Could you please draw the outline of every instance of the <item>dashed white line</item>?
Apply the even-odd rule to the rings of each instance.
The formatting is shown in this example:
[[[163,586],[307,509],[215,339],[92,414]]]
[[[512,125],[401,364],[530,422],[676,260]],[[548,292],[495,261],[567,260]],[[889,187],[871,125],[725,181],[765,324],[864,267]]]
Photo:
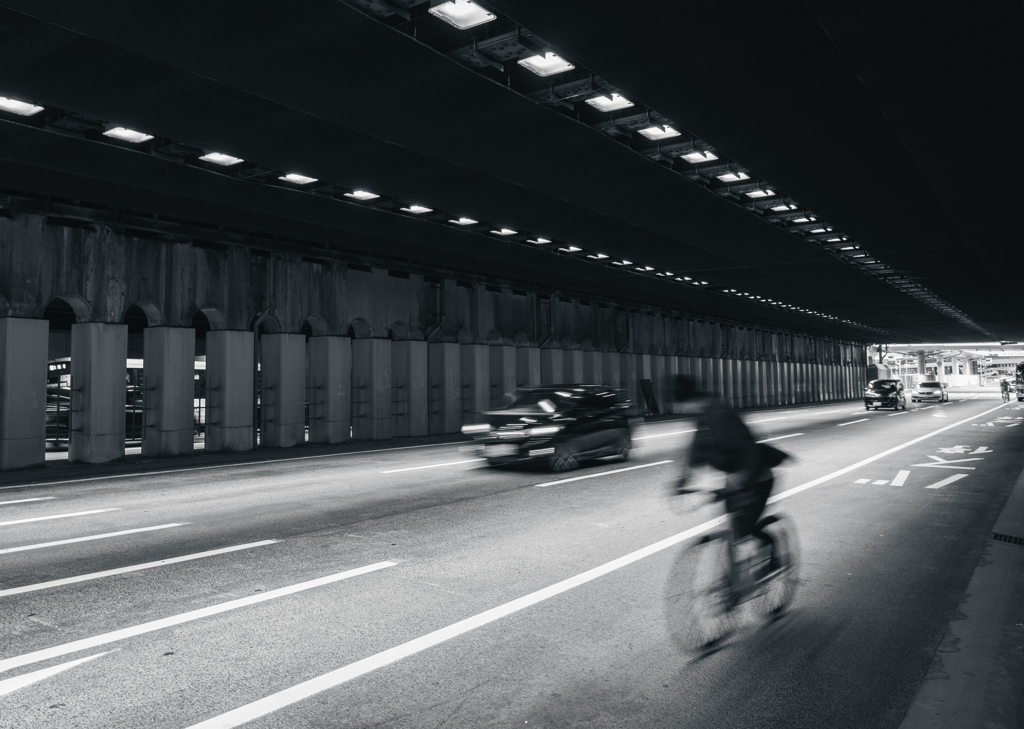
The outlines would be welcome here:
[[[72,584],[132,572],[184,562],[276,543],[280,540],[265,540],[239,545],[145,563],[45,582],[0,590],[0,597],[20,594]]]
[[[900,470],[897,475],[892,481],[892,486],[903,486],[911,472],[908,470]]]
[[[81,516],[118,510],[118,508],[106,508],[72,513],[55,515],[0,522],[0,526],[6,526],[32,522]]]
[[[887,415],[887,417],[891,417],[899,415],[904,415],[908,414],[909,411],[900,411],[902,412],[898,412],[892,413]]]
[[[869,419],[867,418],[863,418],[858,420],[857,420],[839,424],[835,427],[842,427],[848,425],[866,421]]]
[[[756,421],[751,421],[747,424],[753,424],[767,422],[781,419],[785,419],[789,416],[782,416],[774,418],[769,418]]]
[[[2,549],[0,549],[0,554],[5,554],[63,545],[106,538],[110,538],[132,534],[169,528],[183,526],[189,523],[172,523],[160,525],[89,536],[73,538],[62,540]]]
[[[0,506],[3,506],[12,504],[16,504],[54,499],[55,497],[50,496],[48,497],[40,497],[8,501],[0,502]]]
[[[928,489],[938,489],[957,481],[968,476],[970,474],[955,474],[934,484],[927,486]]]
[[[794,433],[792,434],[784,435],[757,441],[757,443],[765,443],[782,439],[794,437],[803,435],[805,433]]]
[[[475,458],[466,460],[436,464],[381,471],[382,474],[386,474],[434,468],[478,462],[487,460],[483,458]]]
[[[861,478],[863,479],[858,479],[854,481],[854,483],[859,484],[865,484],[870,482],[870,479],[866,478]]]
[[[108,652],[82,658],[15,677],[0,682],[0,696],[7,694],[79,665],[104,655]]]
[[[605,476],[635,470],[671,463],[673,460],[664,460],[656,462],[607,471],[564,479],[556,481],[543,483],[534,485],[539,488],[565,483]]]

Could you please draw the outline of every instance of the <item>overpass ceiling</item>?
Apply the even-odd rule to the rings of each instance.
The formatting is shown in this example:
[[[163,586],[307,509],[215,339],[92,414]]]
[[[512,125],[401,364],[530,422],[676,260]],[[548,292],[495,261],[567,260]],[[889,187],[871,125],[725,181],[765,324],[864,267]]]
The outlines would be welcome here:
[[[46,106],[38,118],[0,114],[0,188],[291,236],[329,247],[415,261],[660,306],[865,341],[1024,340],[1016,207],[1024,192],[1019,172],[1022,9],[1019,3],[777,2],[737,6],[719,2],[669,3],[642,7],[596,0],[495,0],[485,4],[500,20],[459,32],[428,16],[423,0],[292,0],[286,3],[195,2],[0,0],[0,94]],[[778,216],[740,192],[726,196],[690,179],[694,168],[683,160],[645,158],[654,146],[633,133],[611,135],[591,127],[600,115],[578,99],[544,104],[528,96],[544,86],[510,61],[503,75],[485,64],[481,71],[443,54],[503,33],[518,26],[528,48],[543,43],[582,68],[682,132],[679,141],[696,138],[778,195],[857,244],[902,282],[903,290],[770,219]],[[88,128],[76,137],[54,128],[54,110],[146,131],[158,139],[142,145],[118,144]],[[249,178],[194,160],[203,149],[230,153],[268,174]],[[465,228],[398,211],[395,199],[478,220],[487,225]],[[503,227],[584,249],[560,254],[488,230]],[[339,186],[316,194],[276,180],[278,172],[298,172]],[[736,293],[721,294],[672,279],[684,275]],[[342,196],[357,188],[382,194],[367,204]],[[607,264],[622,259],[654,269],[644,275]],[[833,317],[813,316],[763,303],[768,299]],[[911,283],[934,298],[908,294]]]

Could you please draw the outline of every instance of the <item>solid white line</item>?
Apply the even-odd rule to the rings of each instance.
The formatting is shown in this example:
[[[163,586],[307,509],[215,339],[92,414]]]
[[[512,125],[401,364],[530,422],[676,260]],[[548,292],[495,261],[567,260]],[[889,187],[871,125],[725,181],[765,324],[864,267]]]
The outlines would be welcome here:
[[[402,472],[447,466],[478,462],[487,460],[483,458],[477,458],[461,461],[444,463],[398,469],[382,471],[380,473],[385,474]]]
[[[439,644],[574,588],[700,534],[726,522],[727,516],[722,516],[655,543],[588,571],[397,646],[330,672],[194,725],[188,729],[231,729],[314,695]],[[771,497],[768,503],[773,503],[820,484],[956,426],[961,423],[954,423],[842,469]]]
[[[3,522],[0,522],[0,526],[5,526],[40,521],[80,516],[119,510],[118,508],[108,508],[56,515],[23,519]]]
[[[763,440],[757,441],[757,443],[765,443],[782,439],[799,436],[805,433],[794,433],[792,434],[784,435],[771,438]]]
[[[278,589],[161,619],[21,655],[0,661],[0,672],[107,644],[251,605],[282,597],[396,565],[393,561],[383,561],[366,566]]]
[[[168,528],[182,526],[189,523],[173,523],[149,527],[126,530],[110,533],[81,537],[4,549],[0,549],[0,554],[5,554],[55,546],[60,546],[68,544],[131,534]]]
[[[963,478],[965,478],[970,474],[955,474],[947,478],[934,484],[928,486],[925,488],[932,489],[938,489],[950,484]]]
[[[851,424],[853,424],[866,421],[869,419],[867,418],[863,418],[858,420],[846,422],[846,423],[839,424],[835,427],[842,427]]]
[[[0,682],[0,696],[10,693],[86,662],[107,654],[105,652],[43,669],[5,680]]]
[[[892,486],[903,486],[911,472],[908,470],[900,470],[897,475],[892,481]]]
[[[902,411],[900,412],[892,413],[886,416],[888,416],[889,417],[908,414],[909,411]]]
[[[55,499],[55,497],[50,496],[48,497],[40,497],[24,499],[0,502],[0,506],[38,501]]]
[[[781,417],[771,418],[755,421],[749,421],[748,424],[753,424],[772,421],[781,419],[785,419],[790,416],[779,416]]]
[[[674,435],[696,432],[696,429],[689,429],[691,430],[675,431],[666,433],[636,437],[632,440],[640,440],[664,437]]]
[[[257,542],[239,545],[145,563],[45,582],[0,590],[0,597],[26,593],[105,577],[148,569],[232,552],[276,543],[280,540],[265,540]]]
[[[548,482],[534,485],[536,488],[540,488],[565,483],[609,475],[671,463],[670,459],[657,462],[634,466],[575,477],[560,480],[552,482]]]

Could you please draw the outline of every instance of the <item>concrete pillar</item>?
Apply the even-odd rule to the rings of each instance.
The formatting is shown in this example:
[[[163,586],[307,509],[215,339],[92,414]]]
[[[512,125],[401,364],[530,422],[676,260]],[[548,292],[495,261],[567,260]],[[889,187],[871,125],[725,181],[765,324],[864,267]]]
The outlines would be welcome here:
[[[727,359],[719,360],[721,367],[721,376],[719,394],[726,404],[732,407],[736,407],[735,402],[735,385],[733,377],[733,360]]]
[[[483,344],[461,344],[460,349],[462,389],[462,404],[463,424],[482,422],[481,413],[490,409],[490,383],[488,346]]]
[[[926,375],[926,356],[924,351],[917,351],[917,357],[918,381],[921,382],[930,380],[931,378]]]
[[[756,399],[755,392],[755,381],[753,371],[753,362],[748,359],[742,359],[737,361],[737,372],[739,385],[737,402],[738,407],[745,408],[752,407]]]
[[[601,352],[600,356],[602,363],[602,379],[600,383],[617,388],[622,387],[621,368],[621,364],[620,355],[615,352]]]
[[[206,373],[207,403],[206,420],[206,451],[247,451],[253,448],[253,400],[254,390],[253,375],[254,337],[251,331],[215,330],[207,333],[206,340],[207,358]]]
[[[633,353],[625,352],[619,354],[619,368],[621,386],[627,390],[632,404],[628,412],[632,416],[638,415],[642,409],[642,397],[639,391],[637,372],[637,355]]]
[[[195,416],[194,407],[195,377],[195,330],[191,328],[167,327],[147,327],[143,334],[145,391],[144,396],[144,423],[141,451],[144,456],[169,456],[194,453]]]
[[[309,339],[308,346],[310,408],[309,443],[339,443],[348,441],[351,436],[351,338],[335,336],[316,336]]]
[[[563,350],[563,382],[574,384],[583,384],[584,380],[583,363],[583,352],[579,350],[570,349],[568,350]]]
[[[508,405],[513,401],[517,385],[516,362],[516,347],[509,345],[489,346],[490,361],[489,366],[490,388],[490,409],[502,408]]]
[[[541,349],[537,347],[517,347],[516,352],[516,378],[518,387],[532,387],[541,384]]]
[[[560,384],[564,382],[563,358],[563,350],[554,348],[545,348],[541,350],[541,384],[547,385],[552,384]]]
[[[670,413],[677,414],[681,411],[681,405],[675,401],[673,391],[674,383],[677,376],[682,373],[680,367],[681,363],[679,357],[670,355],[664,356],[665,364],[665,376],[662,388],[663,398],[666,405],[665,410]]]
[[[71,364],[72,386],[72,435],[69,448],[69,461],[100,463],[124,458],[126,387],[127,325],[89,322],[73,324]]]
[[[666,368],[665,357],[662,355],[650,355],[650,377],[652,385],[652,389],[659,412],[662,414],[668,413],[670,408],[670,401],[666,398],[664,392],[666,377]]]
[[[47,402],[48,321],[44,319],[0,318],[0,470],[10,470],[44,465],[45,461],[45,429]]]
[[[784,390],[785,402],[786,405],[792,405],[796,403],[796,387],[795,362],[783,362],[784,367],[783,378],[782,378]]]
[[[699,390],[705,393],[714,394],[714,389],[712,367],[712,359],[708,357],[699,358],[698,381],[698,386]]]
[[[393,415],[392,432],[393,437],[423,436],[428,434],[429,391],[427,385],[428,359],[428,344],[424,341],[403,340],[391,342],[392,374],[392,411]]]
[[[291,447],[305,443],[306,364],[305,359],[305,338],[304,334],[273,333],[260,336],[261,433],[260,444],[264,447]]]
[[[601,362],[599,355],[593,351],[581,351],[583,368],[582,369],[583,373],[582,382],[588,384],[598,384],[602,381],[600,376]]]
[[[428,348],[428,375],[430,392],[428,428],[430,434],[458,433],[462,423],[462,405],[460,345],[456,343],[429,343]]]
[[[353,438],[361,440],[385,440],[392,438],[393,428],[391,399],[392,393],[392,359],[391,340],[365,338],[352,340],[352,418]]]

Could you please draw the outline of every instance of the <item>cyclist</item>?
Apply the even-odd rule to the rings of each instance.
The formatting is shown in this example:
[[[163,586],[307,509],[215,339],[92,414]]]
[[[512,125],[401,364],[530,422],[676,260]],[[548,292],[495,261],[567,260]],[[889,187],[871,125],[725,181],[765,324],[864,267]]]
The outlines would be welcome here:
[[[1004,379],[1000,383],[1002,399],[1005,403],[1009,401],[1009,385],[1008,381]]]
[[[770,452],[785,457],[780,451],[756,444],[748,428],[731,408],[719,399],[698,391],[693,380],[684,374],[674,378],[674,395],[677,401],[686,405],[688,411],[697,415],[697,429],[688,455],[684,460],[684,472],[677,485],[677,493],[684,492],[691,467],[705,463],[727,474],[725,486],[719,493],[725,501],[736,540],[751,536],[756,537],[762,545],[771,549],[770,572],[781,567],[776,556],[772,537],[757,527],[775,480],[766,459]]]

